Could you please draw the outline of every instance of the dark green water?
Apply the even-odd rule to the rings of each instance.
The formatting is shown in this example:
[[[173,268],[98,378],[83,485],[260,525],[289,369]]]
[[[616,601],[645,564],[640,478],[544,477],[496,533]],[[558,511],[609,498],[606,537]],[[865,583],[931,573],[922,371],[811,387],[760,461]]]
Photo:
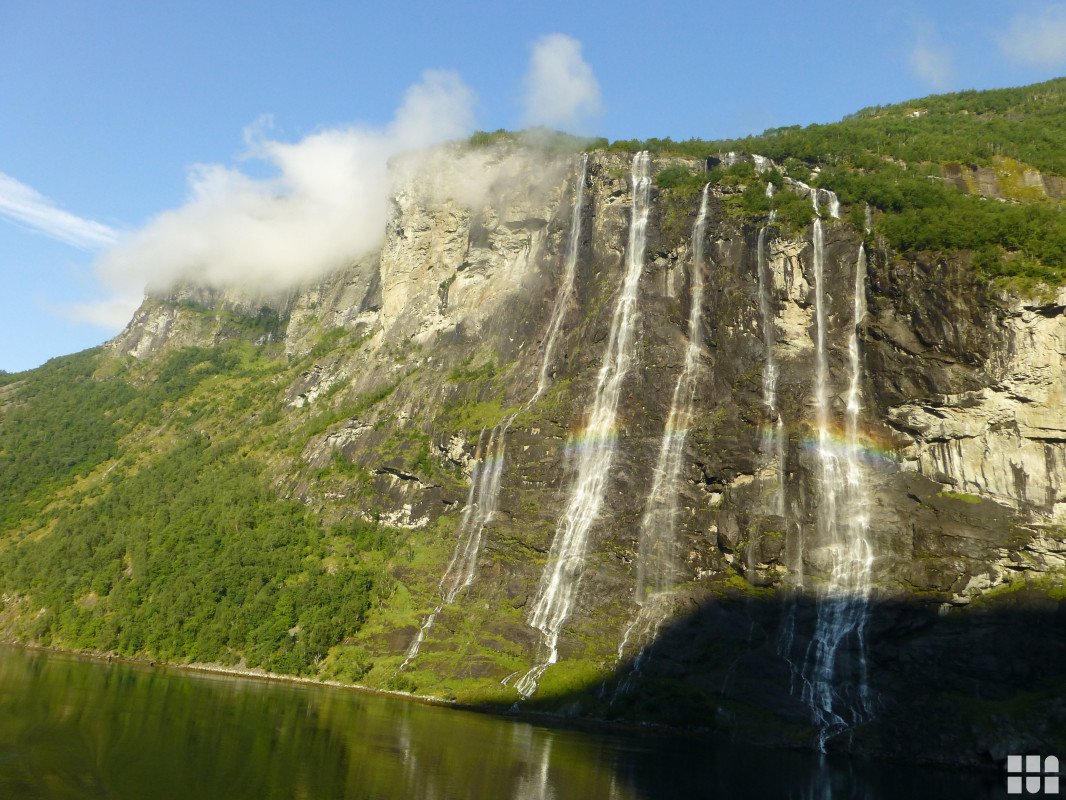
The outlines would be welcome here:
[[[432,799],[471,798],[639,800],[645,798],[813,798],[1003,797],[1005,785],[999,780],[850,761],[824,761],[814,756],[734,747],[688,739],[601,734],[545,728],[522,722],[329,688],[181,672],[126,664],[108,664],[61,655],[0,647],[0,798],[152,798],[224,798],[324,800],[330,798]]]

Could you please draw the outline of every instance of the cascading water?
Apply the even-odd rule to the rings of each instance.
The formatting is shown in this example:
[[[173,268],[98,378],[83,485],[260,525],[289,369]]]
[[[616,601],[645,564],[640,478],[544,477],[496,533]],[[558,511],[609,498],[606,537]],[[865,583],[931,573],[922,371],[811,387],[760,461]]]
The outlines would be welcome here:
[[[828,190],[823,189],[819,191],[827,196],[830,216],[835,219],[840,219],[841,217],[839,200],[836,194]]]
[[[422,623],[399,668],[403,670],[417,656],[426,634],[431,629],[443,607],[454,602],[459,592],[471,584],[474,577],[482,533],[486,524],[493,518],[497,509],[504,457],[504,438],[514,418],[511,414],[491,431],[487,446],[482,450],[483,430],[475,454],[476,459],[467,500],[460,526],[460,535],[448,566],[438,585],[441,601]]]
[[[824,196],[831,217],[835,219],[841,219],[841,208],[839,200],[836,194],[829,190],[816,188],[802,182],[786,176],[783,181],[797,189],[809,196],[815,211],[816,218],[820,216],[820,208],[819,197]]]
[[[669,591],[676,583],[678,571],[677,536],[678,488],[683,452],[692,418],[700,351],[702,344],[701,326],[703,281],[703,238],[706,220],[709,184],[704,188],[693,234],[693,265],[692,269],[689,323],[689,338],[683,369],[675,387],[654,474],[653,485],[643,514],[639,548],[637,603],[643,603],[649,595]]]
[[[703,252],[709,189],[709,184],[704,187],[693,235],[693,260],[690,290],[689,339],[682,372],[676,383],[654,473],[653,483],[642,518],[639,541],[638,572],[635,598],[641,610],[637,618],[626,631],[619,647],[619,660],[630,638],[645,643],[654,636],[667,614],[671,594],[678,581],[679,567],[677,524],[679,485],[684,449],[693,415],[697,376],[702,339]],[[643,645],[634,664],[634,672],[638,671],[645,650]]]
[[[846,407],[847,419],[848,486],[847,491],[849,536],[846,568],[849,572],[847,584],[853,595],[857,620],[855,624],[858,701],[864,714],[870,713],[870,696],[865,632],[869,617],[869,601],[873,552],[869,537],[869,501],[866,475],[863,474],[859,436],[859,417],[861,410],[862,367],[859,349],[858,329],[866,313],[865,288],[867,261],[864,246],[860,244],[856,265],[853,308],[853,322],[849,338],[850,381]]]
[[[815,396],[818,458],[821,466],[818,523],[818,544],[828,565],[827,580],[819,592],[815,631],[807,650],[802,671],[804,700],[810,706],[818,729],[818,747],[823,750],[827,739],[869,713],[869,692],[867,683],[865,629],[868,616],[872,557],[863,470],[859,451],[858,430],[862,378],[857,329],[865,312],[864,295],[866,260],[862,247],[857,258],[853,318],[849,340],[849,389],[847,399],[846,437],[843,446],[832,440],[826,341],[826,292],[824,278],[824,233],[820,217],[815,219],[813,231],[813,260],[816,325],[815,354]],[[847,652],[849,675],[842,675],[841,655]]]
[[[565,267],[563,281],[557,293],[543,348],[541,367],[539,372],[537,389],[533,397],[526,403],[526,409],[540,399],[548,387],[554,344],[562,325],[574,286],[581,228],[581,213],[584,202],[585,183],[587,178],[588,154],[583,154],[582,171],[575,190],[575,197],[571,220],[570,233],[565,258]]]
[[[567,506],[560,520],[529,619],[530,624],[542,633],[547,656],[518,680],[516,687],[522,697],[529,697],[536,691],[542,673],[558,660],[558,644],[562,626],[569,617],[584,568],[589,534],[602,506],[608,476],[615,449],[615,419],[623,381],[633,361],[637,292],[643,265],[650,200],[650,159],[646,151],[635,155],[632,168],[633,200],[626,269],[622,287],[613,314],[608,343],[587,417],[587,424],[576,449],[577,459],[574,482],[570,489]]]
[[[777,482],[771,506],[773,514],[785,516],[784,447],[784,431],[783,420],[777,405],[778,364],[775,353],[776,331],[771,290],[773,281],[766,255],[766,226],[759,230],[757,246],[759,293],[759,302],[766,359],[763,371],[762,389],[769,420],[763,431],[763,455],[767,462],[776,464]],[[773,184],[767,184],[767,197],[773,197]],[[771,211],[769,223],[774,223],[776,216],[776,211]]]
[[[403,670],[417,655],[428,631],[445,605],[452,604],[461,590],[473,583],[483,530],[496,514],[505,455],[505,438],[518,413],[512,413],[500,421],[491,431],[487,448],[482,456],[480,437],[475,456],[475,465],[471,478],[471,485],[460,526],[460,534],[451,560],[439,584],[441,602],[425,619],[411,644],[399,669]],[[564,277],[557,293],[544,342],[536,392],[521,410],[526,410],[542,397],[548,386],[552,352],[573,291],[580,238],[581,217],[587,176],[588,154],[583,154],[581,174],[576,184],[570,232],[564,263]]]

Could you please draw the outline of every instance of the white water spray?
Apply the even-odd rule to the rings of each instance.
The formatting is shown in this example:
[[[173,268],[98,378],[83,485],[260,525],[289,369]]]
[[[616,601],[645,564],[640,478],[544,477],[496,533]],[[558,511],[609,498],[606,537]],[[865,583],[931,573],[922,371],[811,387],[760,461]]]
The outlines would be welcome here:
[[[563,281],[557,292],[552,314],[546,334],[543,349],[541,368],[539,372],[537,389],[533,397],[526,403],[526,409],[540,399],[548,387],[554,344],[565,317],[574,286],[581,228],[581,212],[583,207],[588,163],[588,153],[583,155],[581,175],[577,183],[571,220],[570,235],[567,246]]]
[[[518,413],[512,413],[500,421],[491,431],[487,448],[481,453],[483,431],[475,454],[476,462],[471,478],[471,485],[460,526],[460,534],[452,558],[438,586],[442,601],[426,618],[408,649],[399,670],[403,670],[417,656],[426,634],[432,627],[443,606],[453,604],[459,593],[473,582],[483,530],[496,514],[505,456],[505,438]],[[521,409],[526,410],[542,397],[549,383],[548,374],[555,341],[560,330],[573,291],[580,237],[581,218],[589,155],[584,153],[581,173],[576,185],[570,232],[564,263],[564,277],[556,296],[544,343],[536,393]]]
[[[709,183],[704,188],[693,234],[693,259],[690,290],[689,337],[683,369],[676,383],[654,473],[653,484],[643,512],[639,541],[638,572],[635,599],[642,610],[626,630],[619,648],[619,661],[631,638],[640,643],[641,648],[633,666],[633,674],[639,671],[648,641],[653,640],[669,611],[670,597],[679,579],[679,561],[677,527],[679,488],[684,449],[692,420],[702,338],[701,328],[704,260],[704,244],[709,188]]]
[[[841,208],[839,200],[836,194],[831,191],[821,188],[820,193],[824,195],[828,202],[830,216],[835,219],[841,219]]]
[[[810,197],[817,219],[821,212],[819,198],[823,198],[828,207],[830,216],[834,219],[841,219],[841,206],[837,194],[827,189],[815,188],[805,183],[786,176],[783,181]]]
[[[763,399],[768,415],[768,424],[763,427],[762,449],[765,461],[776,464],[777,481],[771,506],[773,513],[780,516],[785,515],[784,444],[784,432],[783,419],[777,404],[777,386],[779,370],[775,352],[776,335],[775,317],[771,293],[773,280],[766,254],[766,226],[759,230],[757,246],[757,262],[759,286],[759,301],[765,352],[762,387]],[[772,197],[772,185],[767,185],[767,195]],[[771,212],[770,223],[774,221],[776,212]]]
[[[558,644],[562,626],[570,615],[584,567],[589,534],[602,506],[616,441],[615,420],[623,381],[633,361],[637,291],[644,258],[651,185],[649,155],[645,152],[635,155],[632,168],[633,200],[626,272],[614,311],[606,350],[589,410],[586,427],[578,442],[576,471],[567,506],[560,520],[529,620],[530,624],[541,632],[547,654],[544,660],[526,673],[515,685],[522,697],[529,697],[535,692],[544,671],[558,660]]]
[[[849,338],[849,384],[846,413],[846,436],[842,446],[832,441],[828,381],[824,271],[824,236],[820,218],[814,222],[814,265],[816,313],[815,382],[816,423],[818,431],[818,455],[821,466],[818,524],[819,544],[828,562],[827,580],[820,592],[816,627],[804,661],[802,697],[810,707],[818,730],[818,748],[823,750],[828,738],[869,714],[865,632],[869,610],[870,576],[873,557],[869,538],[868,504],[858,438],[858,420],[861,409],[861,364],[858,341],[858,327],[865,312],[864,292],[866,266],[865,251],[860,247],[856,268],[853,320]],[[849,674],[840,676],[840,656],[844,651],[850,655]]]
[[[422,623],[399,668],[401,672],[417,656],[426,634],[432,627],[444,606],[452,604],[461,590],[473,583],[482,533],[486,525],[494,516],[498,506],[499,490],[504,458],[504,438],[515,416],[511,414],[491,431],[487,446],[482,450],[484,435],[483,430],[475,454],[476,461],[471,478],[471,485],[461,521],[459,538],[448,566],[438,585],[441,601]]]
[[[691,278],[689,337],[683,369],[676,383],[654,473],[653,485],[647,500],[641,526],[636,597],[641,605],[649,595],[670,590],[677,583],[678,570],[677,536],[678,492],[684,449],[692,419],[702,338],[701,326],[703,283],[703,238],[706,221],[709,183],[704,188],[693,235],[693,262]]]

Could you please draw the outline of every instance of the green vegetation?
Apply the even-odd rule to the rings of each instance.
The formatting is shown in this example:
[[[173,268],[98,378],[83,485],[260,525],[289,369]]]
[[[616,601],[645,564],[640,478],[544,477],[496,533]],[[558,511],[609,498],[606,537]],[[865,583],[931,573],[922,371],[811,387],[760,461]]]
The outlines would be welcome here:
[[[449,373],[448,379],[456,383],[465,384],[485,381],[495,376],[497,372],[497,367],[495,361],[490,359],[474,369],[469,368],[474,356],[470,355],[452,369]]]
[[[130,404],[139,393],[125,381],[118,379],[98,380],[93,377],[98,349],[51,361],[39,368],[21,375],[23,383],[17,394],[0,407],[0,526],[5,527],[40,512],[54,494],[120,452],[119,439],[129,426],[110,412]]]
[[[328,330],[324,333],[312,348],[309,354],[310,360],[317,360],[328,354],[334,350],[341,339],[345,337],[349,332],[343,327],[336,327]]]
[[[3,635],[24,641],[174,661],[242,662],[282,673],[312,675],[322,670],[354,680],[370,666],[338,646],[361,627],[370,608],[393,590],[388,564],[412,557],[403,532],[355,518],[325,526],[299,501],[279,499],[263,463],[343,418],[365,411],[388,397],[399,382],[384,385],[313,417],[302,425],[282,427],[274,380],[288,368],[290,381],[302,362],[290,367],[239,338],[211,348],[186,347],[145,363],[123,360],[96,350],[61,358],[17,377],[0,398],[0,591],[9,599],[0,607]],[[338,478],[365,496],[370,474],[336,453],[332,467]],[[342,335],[324,336],[324,352],[341,341]],[[413,453],[419,464],[430,461],[428,447]],[[242,421],[248,412],[258,419],[251,429]]]
[[[470,348],[461,362],[446,338],[430,354],[412,337],[360,353],[370,328],[322,330],[314,319],[303,327],[318,338],[308,354],[287,362],[270,338],[284,321],[267,307],[248,317],[222,310],[181,306],[218,346],[180,348],[139,362],[97,350],[55,360],[34,371],[0,378],[0,637],[173,661],[210,661],[445,695],[471,702],[511,702],[515,690],[498,682],[529,667],[529,644],[520,638],[528,611],[508,591],[474,585],[437,621],[435,646],[427,646],[409,671],[397,673],[405,644],[440,596],[439,582],[460,531],[469,453],[500,421],[522,410],[514,429],[547,426],[557,452],[565,452],[565,426],[575,424],[587,388],[580,374],[559,377],[533,408],[523,408],[524,392],[504,349]],[[706,156],[732,149],[773,156],[778,168],[757,175],[750,160],[705,169],[703,160],[674,164],[657,174],[663,232],[688,240],[700,190],[715,181],[716,212],[764,224],[772,211],[781,229],[804,230],[815,214],[808,198],[785,188],[785,176],[837,191],[850,224],[865,229],[867,203],[874,209],[875,232],[898,250],[963,250],[977,274],[996,280],[1066,282],[1066,222],[1062,205],[1018,180],[1028,163],[1054,173],[1066,164],[1045,142],[1062,144],[1059,81],[967,113],[949,97],[925,101],[917,118],[905,106],[870,110],[835,125],[780,129],[737,142],[617,142],[609,147]],[[553,522],[546,489],[515,490],[489,526],[484,554],[499,577],[519,558],[534,572],[545,560]],[[537,702],[546,707],[576,698],[587,708],[597,708],[590,687],[602,685],[615,656],[615,618],[605,613],[567,659],[547,672]],[[985,199],[942,180],[962,165],[996,167],[1008,202]],[[514,133],[475,133],[470,148],[536,139],[545,150],[576,152],[590,143],[550,132]],[[651,680],[641,692],[641,703],[696,706],[709,701],[676,682]],[[723,603],[770,600],[773,591],[732,574],[709,586]],[[580,310],[588,326],[613,295],[593,283]],[[692,435],[705,441],[729,421],[725,407],[709,412]],[[758,392],[759,366],[753,362],[730,377],[735,391]],[[541,467],[520,478],[527,486],[551,484],[549,455],[534,453]],[[582,347],[576,334],[566,354],[570,364],[590,362]],[[998,138],[991,149],[973,137],[987,122]],[[405,531],[376,523],[383,518],[411,520],[419,528]],[[728,285],[722,300],[731,307],[750,301]],[[453,275],[435,286],[441,307],[446,306]],[[345,375],[320,393],[307,387],[319,380]],[[945,500],[972,503],[978,499],[945,491]],[[634,716],[654,717],[650,708],[633,706]]]
[[[975,495],[964,493],[959,493],[947,491],[941,491],[936,496],[951,499],[970,504],[978,504],[982,502],[982,498]]]
[[[662,189],[680,190],[687,189],[692,194],[708,182],[708,174],[704,172],[695,172],[682,165],[673,165],[665,168],[655,175],[655,185]]]
[[[294,447],[301,449],[306,440],[324,433],[329,427],[346,419],[359,416],[380,403],[391,395],[399,385],[401,381],[395,381],[367,391],[358,395],[348,402],[335,409],[327,409],[313,414],[294,438]]]
[[[361,521],[349,521],[326,532],[316,527],[301,504],[271,497],[254,461],[232,444],[216,445],[198,436],[188,439],[138,473],[114,482],[98,499],[62,517],[43,538],[29,537],[0,555],[3,590],[32,596],[41,611],[22,634],[35,641],[130,655],[148,653],[162,659],[234,663],[243,656],[248,664],[290,674],[310,674],[332,646],[358,629],[372,601],[386,589],[379,572],[363,560],[366,552],[395,553],[396,533]],[[323,561],[328,555],[339,554],[342,566],[325,567]]]
[[[592,140],[542,126],[538,126],[515,132],[499,129],[493,132],[477,131],[466,140],[466,146],[472,148],[484,148],[505,145],[520,145],[538,150],[548,155],[570,154],[607,147],[607,139],[596,139]]]
[[[454,273],[438,285],[438,290],[439,312],[442,313],[447,309],[448,303],[448,292],[450,287],[457,278],[458,273]]]
[[[846,218],[862,231],[867,203],[878,212],[875,229],[896,250],[974,251],[974,269],[982,276],[1028,287],[1039,280],[1053,285],[1066,283],[1066,211],[1061,203],[1025,185],[1020,176],[1029,167],[1051,175],[1066,176],[1066,78],[1047,83],[1014,89],[948,94],[891,106],[868,108],[837,123],[771,129],[758,136],[719,141],[654,139],[613,142],[610,148],[630,152],[642,149],[704,159],[728,151],[759,154],[772,158],[789,177],[832,190],[849,209]],[[759,185],[771,180],[780,188],[781,183],[767,175],[756,177],[750,163],[699,175],[683,175],[683,167],[664,170],[657,179],[659,187],[674,189],[687,183],[715,178],[749,183],[741,198],[729,204],[736,213],[761,214],[769,210],[759,196]],[[964,192],[943,180],[944,165],[960,165],[965,179],[970,167],[993,167],[1006,203]],[[810,202],[780,190],[772,202],[780,224],[797,230],[811,221]]]
[[[276,310],[268,306],[263,306],[254,314],[242,314],[223,308],[205,306],[194,301],[184,300],[180,303],[166,300],[160,304],[174,308],[179,308],[185,313],[195,313],[206,319],[210,319],[229,327],[251,338],[256,338],[263,335],[276,336],[285,330],[286,320]]]
[[[934,96],[889,106],[870,107],[850,115],[839,123],[766,129],[761,135],[729,140],[701,140],[695,138],[679,142],[666,138],[612,141],[608,149],[625,152],[645,151],[699,158],[730,151],[762,154],[784,164],[788,159],[809,164],[850,162],[862,168],[877,169],[877,162],[892,159],[908,163],[953,162],[977,165],[991,165],[995,156],[1009,156],[1051,174],[1066,176],[1066,78],[1059,78],[1042,84],[990,91],[970,91]],[[802,180],[808,176],[792,175]]]
[[[515,138],[515,133],[502,128],[492,132],[484,131],[476,131],[467,139],[466,144],[472,148],[483,148],[505,143],[512,143]]]

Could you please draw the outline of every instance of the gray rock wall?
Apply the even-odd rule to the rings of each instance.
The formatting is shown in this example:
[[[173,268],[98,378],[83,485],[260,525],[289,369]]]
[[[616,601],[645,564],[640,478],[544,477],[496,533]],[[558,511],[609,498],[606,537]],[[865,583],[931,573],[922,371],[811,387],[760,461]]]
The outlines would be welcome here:
[[[460,516],[479,443],[506,412],[519,412],[507,440],[498,511],[485,527],[475,581],[443,615],[426,653],[447,653],[459,631],[491,651],[468,673],[495,686],[518,664],[536,661],[538,638],[523,616],[537,586],[565,499],[588,398],[601,362],[624,261],[632,197],[628,155],[602,152],[590,156],[575,290],[549,370],[553,388],[531,408],[545,330],[562,273],[578,160],[518,151],[448,157],[428,172],[398,170],[382,252],[275,304],[287,320],[285,352],[290,359],[305,358],[324,331],[343,327],[353,344],[318,357],[286,391],[292,412],[329,401],[338,386],[354,396],[396,384],[390,395],[312,438],[278,476],[278,488],[333,516],[356,512],[411,529],[452,531]],[[993,296],[973,278],[962,256],[897,255],[875,243],[868,254],[867,313],[859,325],[862,464],[873,553],[872,598],[885,610],[874,615],[873,669],[892,725],[918,724],[917,712],[898,697],[928,654],[893,661],[919,640],[951,646],[942,626],[1014,588],[1061,586],[1066,563],[1066,291],[1049,301]],[[755,246],[762,221],[736,215],[726,187],[716,187],[708,216],[702,349],[693,422],[687,441],[677,525],[684,572],[653,654],[669,670],[725,728],[762,741],[801,741],[810,722],[776,642],[795,593],[811,597],[831,570],[818,522],[824,500],[815,448],[814,379],[815,299],[811,234],[770,226],[767,237],[784,457],[784,514],[771,503],[780,475],[762,445],[768,419],[761,388],[765,354]],[[620,404],[614,462],[576,601],[560,644],[560,663],[583,663],[594,671],[626,670],[618,655],[624,632],[640,611],[633,599],[640,520],[687,340],[692,228],[700,196],[654,189],[635,345]],[[829,413],[837,429],[844,424],[859,233],[846,222],[825,220]],[[147,303],[111,347],[137,357],[184,344],[210,344],[233,332],[175,297]],[[320,484],[308,477],[336,454],[361,467],[373,484]],[[373,644],[381,658],[399,658],[417,626],[409,621]],[[901,753],[871,721],[854,738],[870,750]],[[432,608],[435,572],[420,579],[429,589],[414,601]],[[811,636],[813,610],[797,618],[796,636]],[[428,472],[412,454],[424,443],[437,468]],[[937,757],[961,758],[959,733]],[[758,734],[760,713],[780,721],[772,733]],[[995,682],[994,664],[975,681]],[[222,296],[214,306],[240,312]],[[963,690],[945,678],[943,692]]]

